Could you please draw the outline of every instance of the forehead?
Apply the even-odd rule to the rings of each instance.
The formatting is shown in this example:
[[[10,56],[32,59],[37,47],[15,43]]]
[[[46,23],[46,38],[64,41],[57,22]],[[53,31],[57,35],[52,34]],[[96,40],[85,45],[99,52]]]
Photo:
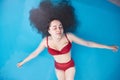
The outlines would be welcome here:
[[[51,26],[54,25],[58,25],[62,23],[58,20],[54,20],[53,21],[52,20],[50,24]]]

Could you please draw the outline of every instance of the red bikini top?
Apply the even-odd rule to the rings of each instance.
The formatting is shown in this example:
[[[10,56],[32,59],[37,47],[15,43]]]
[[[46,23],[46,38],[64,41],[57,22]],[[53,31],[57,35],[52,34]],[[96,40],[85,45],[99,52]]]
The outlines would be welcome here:
[[[68,38],[67,38],[66,33],[65,36],[66,36],[68,43],[68,44],[63,47],[59,52],[59,50],[55,50],[55,49],[49,47],[48,42],[48,36],[47,39],[48,52],[52,55],[58,55],[65,54],[70,51],[72,45]]]

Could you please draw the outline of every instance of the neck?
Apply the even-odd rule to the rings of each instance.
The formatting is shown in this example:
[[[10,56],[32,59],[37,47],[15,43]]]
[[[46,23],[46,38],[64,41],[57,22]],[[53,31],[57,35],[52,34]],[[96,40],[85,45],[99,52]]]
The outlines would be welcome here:
[[[58,37],[51,36],[51,38],[55,41],[60,41],[61,40],[63,35],[62,35]]]

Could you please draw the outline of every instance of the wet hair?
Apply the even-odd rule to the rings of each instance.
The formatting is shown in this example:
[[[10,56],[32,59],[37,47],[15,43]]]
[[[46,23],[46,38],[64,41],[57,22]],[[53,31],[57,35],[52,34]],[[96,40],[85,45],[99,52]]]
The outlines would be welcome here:
[[[31,9],[30,12],[30,17],[29,17],[31,25],[35,27],[36,29],[37,27],[38,33],[41,33],[43,37],[46,36],[50,35],[48,32],[49,26],[51,21],[55,20],[59,20],[62,24],[63,25],[64,33],[73,31],[75,28],[76,24],[76,20],[74,12],[74,8],[71,6],[70,2],[66,0],[62,0],[59,2],[55,3],[50,0],[43,0],[43,2],[42,0],[37,8],[35,8]]]

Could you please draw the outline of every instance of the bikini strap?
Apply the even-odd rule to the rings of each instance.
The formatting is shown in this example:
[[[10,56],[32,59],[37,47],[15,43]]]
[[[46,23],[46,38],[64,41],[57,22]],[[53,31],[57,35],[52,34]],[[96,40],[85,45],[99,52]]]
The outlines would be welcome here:
[[[46,39],[47,45],[47,47],[49,47],[48,42],[48,35]]]
[[[65,36],[69,42],[70,42],[66,34],[65,35]]]

